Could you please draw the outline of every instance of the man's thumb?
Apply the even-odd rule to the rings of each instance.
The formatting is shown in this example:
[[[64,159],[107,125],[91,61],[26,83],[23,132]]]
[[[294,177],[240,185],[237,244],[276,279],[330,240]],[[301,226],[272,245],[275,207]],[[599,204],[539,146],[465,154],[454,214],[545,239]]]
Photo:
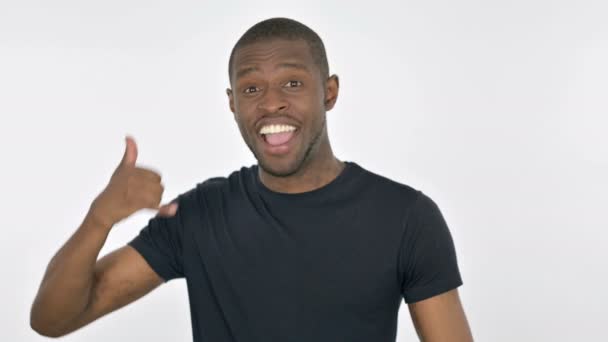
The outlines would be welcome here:
[[[133,138],[129,136],[125,137],[126,143],[125,151],[123,157],[121,161],[121,165],[128,166],[135,166],[136,161],[138,152],[137,150],[137,146]]]

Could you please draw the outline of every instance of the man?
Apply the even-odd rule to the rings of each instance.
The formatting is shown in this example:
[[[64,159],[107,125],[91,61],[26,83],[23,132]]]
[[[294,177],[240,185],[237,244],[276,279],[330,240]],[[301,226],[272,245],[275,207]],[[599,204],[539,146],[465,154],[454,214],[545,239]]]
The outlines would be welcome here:
[[[106,188],[94,201],[81,226],[51,260],[31,310],[31,325],[38,333],[49,336],[63,336],[139,298],[168,280],[184,277],[187,281],[194,341],[232,341],[395,341],[398,311],[403,297],[408,304],[419,337],[425,341],[472,341],[472,337],[456,289],[462,284],[451,235],[437,205],[420,191],[375,174],[352,162],[339,160],[333,154],[327,133],[326,114],[335,105],[339,88],[338,76],[330,76],[324,46],[317,34],[299,22],[276,17],[254,25],[237,41],[228,64],[231,89],[227,90],[229,105],[244,141],[259,162],[223,177],[208,179],[165,205],[159,205],[163,190],[159,174],[136,166],[137,150],[134,140],[127,136],[125,154]],[[97,260],[98,254],[112,226],[143,207],[159,211],[129,244]]]

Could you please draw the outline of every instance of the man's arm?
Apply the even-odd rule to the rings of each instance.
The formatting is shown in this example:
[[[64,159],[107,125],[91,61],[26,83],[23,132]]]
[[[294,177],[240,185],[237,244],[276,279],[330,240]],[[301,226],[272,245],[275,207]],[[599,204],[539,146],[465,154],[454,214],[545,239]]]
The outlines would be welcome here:
[[[134,141],[127,137],[127,145],[122,161],[113,174],[107,187],[93,202],[88,213],[80,226],[49,262],[37,294],[31,308],[30,325],[34,330],[43,335],[55,337],[61,336],[73,331],[93,321],[99,317],[131,302],[144,295],[164,281],[152,269],[138,252],[128,245],[97,260],[100,251],[104,244],[111,229],[116,223],[143,208],[156,209],[161,216],[174,216],[177,209],[177,204],[159,205],[163,190],[160,175],[150,170],[136,167],[137,149]]]
[[[71,258],[67,254],[77,254],[79,251],[65,251],[72,247],[68,242],[49,265],[47,272],[31,309],[30,324],[33,329],[43,335],[51,337],[59,337],[70,333],[92,322],[108,313],[118,309],[140,298],[161,284],[164,280],[157,275],[138,252],[130,246],[124,246],[106,255],[94,264],[92,275],[88,274],[85,265],[77,265],[78,261],[73,259],[83,258],[86,252],[81,250],[79,255]],[[63,270],[52,270],[60,266]],[[86,223],[81,227],[86,229]]]
[[[421,341],[426,342],[471,342],[473,339],[459,296],[457,288],[439,295],[417,302],[408,305],[412,320]]]

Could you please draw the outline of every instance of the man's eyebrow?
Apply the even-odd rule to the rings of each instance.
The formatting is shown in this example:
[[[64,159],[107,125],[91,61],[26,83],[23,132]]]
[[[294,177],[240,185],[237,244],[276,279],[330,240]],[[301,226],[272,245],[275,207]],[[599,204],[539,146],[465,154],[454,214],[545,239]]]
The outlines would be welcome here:
[[[305,71],[309,71],[309,69],[305,64],[297,63],[282,63],[278,65],[277,68],[291,68]]]
[[[259,71],[259,68],[255,67],[251,66],[253,67],[248,67],[238,70],[236,74],[236,79],[242,78],[243,77],[250,73],[257,71]]]
[[[298,63],[291,63],[287,62],[285,63],[281,63],[277,65],[277,69],[282,68],[295,69],[309,72],[310,68],[304,64]],[[236,79],[242,78],[243,77],[251,73],[260,71],[261,70],[257,67],[253,66],[250,67],[246,67],[241,69],[237,71],[236,75]]]

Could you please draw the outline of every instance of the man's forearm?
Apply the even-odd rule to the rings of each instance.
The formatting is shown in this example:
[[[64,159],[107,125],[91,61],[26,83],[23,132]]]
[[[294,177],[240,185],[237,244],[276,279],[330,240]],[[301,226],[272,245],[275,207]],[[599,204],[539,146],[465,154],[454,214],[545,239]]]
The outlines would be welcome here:
[[[105,242],[111,227],[94,216],[90,210],[82,223],[76,231],[60,249],[50,261],[31,309],[30,324],[33,329],[44,335],[58,335],[73,320],[87,308],[95,280],[94,269],[99,253]]]

